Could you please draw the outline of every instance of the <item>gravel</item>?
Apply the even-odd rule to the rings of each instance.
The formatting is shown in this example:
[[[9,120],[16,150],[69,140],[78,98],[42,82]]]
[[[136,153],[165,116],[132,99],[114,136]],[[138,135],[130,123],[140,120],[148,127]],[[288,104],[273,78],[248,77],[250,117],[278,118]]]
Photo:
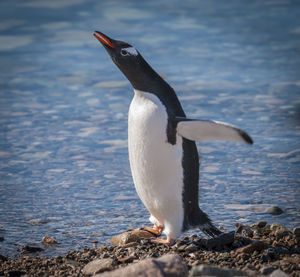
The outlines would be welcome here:
[[[113,270],[147,258],[157,258],[167,254],[179,254],[183,259],[187,265],[190,271],[195,267],[203,264],[242,271],[250,274],[265,275],[275,274],[280,271],[294,277],[300,276],[300,236],[299,227],[296,227],[293,232],[278,223],[274,223],[270,225],[265,222],[260,222],[245,226],[238,223],[236,223],[236,232],[230,232],[222,235],[220,239],[204,239],[196,235],[179,240],[172,246],[153,244],[150,239],[143,239],[136,242],[131,241],[127,244],[120,246],[103,245],[96,248],[86,248],[80,251],[70,251],[64,256],[60,256],[45,258],[38,257],[40,249],[33,249],[36,253],[30,253],[30,247],[24,246],[22,255],[13,259],[0,255],[0,276],[20,276],[24,275],[31,276],[84,276],[83,272],[86,265],[96,259],[101,266],[100,272],[105,272]],[[105,265],[99,261],[106,261]]]

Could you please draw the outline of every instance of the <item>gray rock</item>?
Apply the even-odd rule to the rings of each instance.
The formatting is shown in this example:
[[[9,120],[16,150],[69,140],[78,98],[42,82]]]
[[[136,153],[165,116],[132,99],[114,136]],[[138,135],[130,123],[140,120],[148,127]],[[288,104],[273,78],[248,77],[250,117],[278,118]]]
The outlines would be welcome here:
[[[293,233],[295,236],[296,237],[300,237],[300,227],[297,227],[293,229]]]
[[[287,230],[281,229],[277,230],[276,230],[274,234],[275,234],[276,238],[279,239],[283,237],[287,236],[291,233]]]
[[[140,277],[149,277],[153,276],[160,277],[188,277],[188,271],[187,267],[185,263],[179,255],[175,254],[169,254],[156,259],[149,258],[123,268],[120,268],[113,271],[95,275],[95,276],[100,277],[133,277],[131,276]]]
[[[270,225],[270,229],[271,231],[275,231],[279,229],[282,229],[287,230],[287,228],[281,224],[279,223],[274,223]]]
[[[25,246],[22,248],[22,252],[23,254],[34,253],[38,252],[43,251],[43,249],[39,247],[33,246]]]
[[[270,225],[270,230],[271,230],[273,235],[275,235],[277,239],[279,239],[286,236],[290,234],[292,234],[286,227],[278,223],[275,223]]]
[[[198,244],[200,247],[204,247],[210,250],[213,249],[223,249],[225,245],[226,246],[231,245],[234,241],[235,232],[234,231],[227,233],[223,233],[217,237],[216,238],[208,239],[203,239],[199,240]]]
[[[103,271],[111,269],[112,265],[113,267],[114,260],[110,258],[105,258],[107,259],[97,259],[90,262],[82,269],[82,273],[85,275],[92,275],[103,272]]]
[[[231,258],[231,257],[230,253],[226,252],[225,253],[221,253],[218,258],[218,259],[222,260],[226,260],[230,258]]]
[[[265,221],[261,221],[257,223],[257,227],[260,228],[264,228],[267,224],[267,222]]]
[[[186,252],[195,252],[198,248],[193,244],[189,244],[191,245],[188,245],[185,249]]]
[[[243,276],[247,276],[249,275],[245,272],[232,269],[227,269],[219,267],[202,264],[204,265],[193,266],[189,273],[189,277],[207,276],[222,277],[226,277]]]
[[[65,264],[74,269],[79,266],[79,263],[77,261],[69,259],[66,259],[65,262]]]
[[[127,244],[135,242],[139,242],[143,239],[147,239],[156,238],[156,236],[148,231],[141,229],[133,229],[135,230],[128,231],[112,238],[110,240],[111,243],[118,246],[125,245],[129,245]]]
[[[0,261],[7,261],[8,259],[8,258],[0,254]]]
[[[274,267],[266,266],[265,266],[260,269],[260,273],[264,275],[268,275],[272,273],[275,269]]]
[[[281,246],[275,246],[274,249],[276,253],[280,255],[283,254],[289,254],[290,252],[288,248]]]
[[[25,275],[26,273],[26,272],[18,270],[11,270],[9,271],[8,272],[9,277],[10,276],[27,276]]]
[[[267,224],[267,222],[265,221],[261,221],[259,222],[248,225],[252,228],[264,228]]]
[[[252,229],[248,226],[243,226],[245,225],[240,224],[237,229],[236,232],[237,234],[241,234],[245,236],[252,237],[253,237],[253,233],[254,233]]]
[[[256,251],[258,251],[258,252],[264,249],[265,249],[266,245],[265,246],[264,242],[260,241],[253,241],[252,244],[250,244],[244,247],[240,248],[235,251],[238,253],[242,253],[251,254]]]
[[[46,246],[51,246],[57,244],[57,241],[52,237],[48,235],[44,236],[42,239],[42,243]]]
[[[270,276],[271,277],[288,277],[288,275],[279,269],[278,269],[274,271],[273,272]]]
[[[182,245],[178,247],[177,251],[180,252],[184,252],[186,250],[187,246],[186,245]]]
[[[283,211],[280,207],[276,206],[271,206],[273,207],[269,207],[268,210],[267,208],[265,212],[270,214],[273,215],[279,215],[283,213]]]

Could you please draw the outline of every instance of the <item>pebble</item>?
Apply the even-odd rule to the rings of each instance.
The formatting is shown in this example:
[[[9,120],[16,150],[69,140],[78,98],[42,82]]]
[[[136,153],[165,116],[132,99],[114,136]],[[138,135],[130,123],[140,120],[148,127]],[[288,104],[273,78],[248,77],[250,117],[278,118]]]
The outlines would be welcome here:
[[[230,253],[224,252],[226,253],[221,253],[218,258],[221,260],[226,260],[231,257]]]
[[[182,257],[176,254],[168,254],[156,259],[151,258],[145,259],[134,264],[128,266],[124,268],[120,268],[108,273],[99,274],[94,276],[101,277],[120,277],[120,276],[124,277],[141,276],[139,277],[145,276],[172,277],[188,277],[188,270],[187,266],[183,260]]]
[[[255,254],[259,254],[254,252],[258,251],[256,252],[258,252],[264,249],[265,247],[265,246],[264,242],[260,241],[254,241],[253,243],[237,250],[236,252],[239,253],[243,253],[250,254],[254,253]]]
[[[300,237],[300,227],[297,227],[293,229],[293,233],[296,237]]]
[[[194,240],[198,238],[198,235],[196,234],[192,234],[190,238],[192,240]]]
[[[273,272],[270,276],[271,277],[288,277],[288,275],[284,273],[284,272],[279,269],[278,269],[274,271]]]
[[[66,261],[66,265],[67,265],[73,268],[76,268],[79,264],[77,261],[68,259]]]
[[[31,246],[25,246],[22,248],[22,252],[23,254],[30,253],[34,253],[42,251],[43,249],[39,247]]]
[[[18,270],[10,270],[8,273],[9,276],[12,277],[18,277],[26,274],[26,272]]]
[[[286,227],[278,223],[274,223],[270,225],[270,229],[271,231],[275,231],[279,229],[281,229],[288,230],[285,228]]]
[[[129,263],[133,262],[134,258],[135,257],[130,256],[129,257],[119,258],[118,261],[119,262],[123,264]]]
[[[227,269],[209,265],[203,265],[205,264],[197,266],[192,267],[192,268],[189,273],[189,277],[208,276],[220,276],[224,277],[239,276],[247,276],[249,275],[245,272],[240,271],[233,269]]]
[[[187,246],[186,245],[182,245],[178,247],[177,250],[179,252],[184,252]]]
[[[270,207],[266,209],[266,213],[268,213],[272,215],[279,215],[283,213],[283,211],[280,207],[276,206],[271,206],[273,207]]]
[[[44,236],[42,239],[42,243],[46,246],[51,246],[57,244],[57,241],[52,237],[48,235]]]
[[[261,268],[259,272],[264,275],[268,275],[272,273],[275,269],[274,267],[266,266],[265,266]]]
[[[259,223],[258,221],[257,227],[260,228],[264,228],[267,224],[267,222],[265,221],[260,221]]]
[[[267,224],[267,222],[265,221],[261,221],[253,224],[248,225],[252,228],[264,228]]]
[[[253,237],[254,232],[250,227],[239,224],[236,231],[237,234],[241,234],[245,236],[252,237]]]
[[[220,250],[224,249],[228,246],[232,244],[233,245],[235,232],[233,231],[228,233],[223,233],[217,237],[216,238],[208,239],[201,239],[197,241],[194,241],[201,247],[203,247],[209,250],[214,250],[212,249]]]
[[[140,229],[136,229],[134,230],[128,231],[112,238],[110,240],[111,243],[117,246],[118,246],[122,245],[125,246],[130,243],[142,242],[141,241],[141,240],[146,239],[156,238],[156,236],[150,232]]]
[[[0,261],[7,261],[8,259],[8,258],[0,254]]]
[[[96,259],[90,262],[82,269],[82,273],[85,275],[92,275],[103,272],[104,271],[112,269],[113,263],[114,265],[114,260],[110,258],[106,258],[108,259]]]
[[[188,245],[185,249],[186,252],[195,252],[198,248],[193,244],[189,244],[191,245]]]

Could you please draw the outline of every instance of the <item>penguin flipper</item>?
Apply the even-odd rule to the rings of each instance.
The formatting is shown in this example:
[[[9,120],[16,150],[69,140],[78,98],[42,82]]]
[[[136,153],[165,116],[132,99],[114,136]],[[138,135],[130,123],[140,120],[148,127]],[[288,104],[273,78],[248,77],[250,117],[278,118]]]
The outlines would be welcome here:
[[[177,133],[181,136],[191,140],[207,141],[212,140],[233,141],[240,142],[244,142],[249,144],[253,144],[252,138],[244,131],[235,126],[223,122],[208,120],[197,120],[179,117],[176,117],[177,125]]]

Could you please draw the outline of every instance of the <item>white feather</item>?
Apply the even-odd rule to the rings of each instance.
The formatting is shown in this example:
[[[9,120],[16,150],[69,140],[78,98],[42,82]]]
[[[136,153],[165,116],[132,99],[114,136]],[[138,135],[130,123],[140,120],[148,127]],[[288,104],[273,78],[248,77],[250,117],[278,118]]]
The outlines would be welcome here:
[[[193,120],[191,121],[180,121],[177,126],[177,133],[182,136],[190,140],[207,141],[212,140],[233,141],[242,142],[246,142],[244,137],[240,134],[244,132],[242,130],[232,125],[225,123],[216,121],[200,120]]]
[[[135,89],[135,94],[130,106],[128,121],[128,140],[130,165],[136,190],[143,203],[151,214],[151,222],[155,223],[165,227],[164,232],[169,237],[175,239],[180,235],[182,227],[184,214],[183,210],[182,193],[183,189],[182,146],[182,138],[177,135],[177,144],[173,145],[167,142],[166,127],[167,127],[168,117],[165,107],[161,102],[154,94],[141,91]]]
[[[124,48],[124,50],[125,50],[129,53],[135,56],[139,55],[138,54],[137,50],[133,47],[127,47],[129,48]]]

